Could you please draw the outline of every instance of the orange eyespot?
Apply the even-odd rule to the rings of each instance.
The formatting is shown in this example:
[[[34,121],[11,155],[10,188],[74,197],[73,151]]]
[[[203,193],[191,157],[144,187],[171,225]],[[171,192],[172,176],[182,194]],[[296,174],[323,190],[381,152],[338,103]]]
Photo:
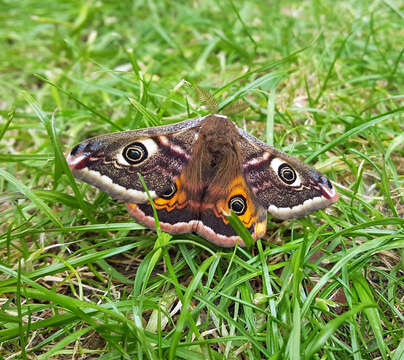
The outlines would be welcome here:
[[[163,193],[160,196],[165,199],[171,199],[177,191],[177,188],[175,184],[171,183],[169,188]]]
[[[243,195],[237,195],[235,196],[234,196],[229,200],[228,205],[229,209],[233,210],[238,216],[242,215],[246,212],[247,208],[247,202]]]
[[[179,178],[175,182],[175,183],[171,184],[171,188],[168,188],[166,193],[160,194],[158,198],[154,200],[154,204],[157,210],[161,210],[164,209],[169,212],[176,208],[183,208],[187,202],[187,198],[186,193],[182,187]]]
[[[246,228],[250,228],[257,220],[257,216],[255,207],[251,198],[249,195],[248,189],[244,180],[243,176],[237,176],[229,185],[226,199],[218,200],[215,206],[215,210],[216,216],[222,217],[224,223],[228,225],[228,221],[226,218],[230,211],[231,210],[236,214],[245,226]]]

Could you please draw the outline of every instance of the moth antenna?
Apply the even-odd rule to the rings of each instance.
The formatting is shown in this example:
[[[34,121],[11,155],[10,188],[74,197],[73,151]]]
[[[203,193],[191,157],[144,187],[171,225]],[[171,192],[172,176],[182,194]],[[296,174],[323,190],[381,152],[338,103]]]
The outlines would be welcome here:
[[[196,93],[202,106],[205,106],[211,114],[215,114],[218,112],[219,104],[212,94],[208,91],[201,88],[198,85],[189,83],[190,82],[185,81],[184,83],[190,88],[192,88]]]
[[[221,112],[224,115],[231,115],[240,113],[244,111],[249,108],[250,105],[245,101],[240,99],[235,102],[225,107]]]

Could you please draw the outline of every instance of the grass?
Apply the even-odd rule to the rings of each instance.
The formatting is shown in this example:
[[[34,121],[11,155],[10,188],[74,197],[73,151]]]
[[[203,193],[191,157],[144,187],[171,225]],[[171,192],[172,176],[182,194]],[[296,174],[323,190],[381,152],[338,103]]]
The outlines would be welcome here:
[[[397,1],[223,1],[134,1],[130,2],[25,0],[0,2],[0,246],[0,359],[21,359],[389,359],[404,359],[403,205],[404,19],[404,7]],[[269,221],[267,235],[250,249],[220,249],[193,235],[174,236],[149,231],[129,219],[123,205],[85,184],[74,180],[65,163],[63,153],[85,138],[124,129],[134,129],[176,121],[206,113],[184,84],[182,78],[214,94],[220,109],[240,99],[249,102],[248,110],[231,117],[251,133],[312,164],[335,182],[341,199],[331,208],[300,219],[280,223]]]

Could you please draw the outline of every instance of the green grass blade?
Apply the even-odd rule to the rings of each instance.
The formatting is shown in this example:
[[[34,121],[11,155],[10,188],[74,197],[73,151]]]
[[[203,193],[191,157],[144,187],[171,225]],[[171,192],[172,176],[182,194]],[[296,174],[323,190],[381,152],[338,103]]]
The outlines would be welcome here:
[[[136,99],[132,98],[128,98],[129,101],[134,108],[141,114],[142,114],[146,122],[147,127],[160,125],[159,121],[158,120],[153,113],[152,113],[148,110],[139,102]]]
[[[369,285],[366,280],[360,272],[353,273],[351,276],[353,286],[357,294],[359,301],[364,304],[368,304],[372,307],[364,309],[364,312],[374,333],[375,338],[378,345],[378,349],[380,352],[383,359],[387,359],[388,348],[385,343],[383,336],[383,330],[381,324],[380,313],[379,315],[378,307],[373,298],[371,289]]]
[[[39,360],[46,360],[52,358],[52,357],[57,355],[59,351],[64,349],[65,348],[71,343],[80,339],[80,337],[93,330],[91,327],[86,327],[88,328],[83,328],[70,334],[57,343],[48,351],[37,358]]]
[[[392,118],[393,115],[404,111],[404,107],[400,107],[393,110],[383,114],[375,116],[368,121],[356,127],[349,130],[333,140],[323,146],[308,157],[305,161],[310,162],[315,159],[321,154],[327,151],[340,144],[344,144],[348,139],[358,134],[367,129]]]
[[[0,168],[0,177],[2,177],[9,182],[14,186],[27,198],[34,204],[35,204],[37,208],[49,218],[49,220],[59,227],[64,227],[61,221],[55,213],[47,206],[45,202],[35,195],[35,193],[11,174]]]
[[[269,73],[259,77],[250,83],[240,89],[219,104],[219,111],[234,101],[242,97],[248,93],[252,90],[262,87],[265,89],[275,89],[282,80],[286,77],[286,73],[282,71],[277,71]]]
[[[65,90],[39,74],[35,74],[36,77],[54,87],[71,98],[81,106],[88,110],[99,118],[104,122],[107,123],[117,130],[122,132],[123,128],[113,122],[107,117],[103,115],[93,108],[78,99],[78,97],[74,95],[70,92]]]
[[[176,326],[171,344],[168,358],[171,360],[174,360],[176,356],[176,352],[178,344],[182,335],[183,329],[187,320],[190,315],[189,309],[192,296],[200,282],[202,277],[206,272],[208,268],[215,259],[215,256],[211,256],[203,262],[199,268],[197,273],[191,282],[184,295],[184,300],[182,304],[182,310]]]
[[[239,236],[243,239],[244,243],[247,248],[251,248],[254,244],[254,239],[253,239],[251,234],[247,228],[244,225],[236,214],[232,211],[231,210],[231,215],[226,217],[229,222],[231,226]]]
[[[324,347],[327,341],[333,334],[337,332],[338,329],[344,322],[349,321],[350,318],[356,314],[371,306],[369,305],[363,304],[354,307],[354,308],[338,316],[334,319],[328,322],[325,326],[320,332],[307,347],[305,353],[304,359],[313,359],[314,354],[316,354],[320,349]]]
[[[26,100],[31,106],[36,114],[39,118],[43,124],[47,132],[52,144],[53,150],[55,154],[55,169],[59,166],[63,169],[63,171],[67,176],[78,201],[80,207],[86,215],[91,222],[96,222],[90,210],[79,191],[76,184],[72,174],[68,166],[64,155],[61,149],[61,145],[58,139],[55,128],[54,121],[52,116],[52,121],[48,118],[46,114],[42,111],[38,103],[28,94],[24,92],[24,96]]]
[[[392,360],[400,360],[404,358],[404,337],[403,337],[400,342],[399,345],[394,351],[393,355]]]

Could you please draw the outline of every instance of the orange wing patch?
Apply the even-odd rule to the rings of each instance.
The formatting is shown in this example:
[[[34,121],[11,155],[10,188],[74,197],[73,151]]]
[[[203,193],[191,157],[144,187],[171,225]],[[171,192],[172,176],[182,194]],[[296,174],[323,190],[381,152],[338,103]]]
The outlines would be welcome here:
[[[168,213],[175,209],[181,209],[187,206],[189,202],[186,192],[180,181],[181,176],[180,178],[176,179],[175,183],[177,191],[175,193],[170,199],[160,198],[156,198],[154,201],[155,208],[158,210],[166,210]]]
[[[251,228],[254,224],[259,222],[260,215],[257,210],[255,206],[250,193],[249,192],[243,177],[242,176],[238,176],[231,182],[228,189],[227,198],[219,199],[216,203],[213,210],[216,217],[221,217],[224,223],[228,225],[227,215],[230,215],[229,203],[230,199],[236,196],[243,196],[246,200],[246,211],[241,215],[238,216],[246,228]],[[266,220],[265,222],[265,228],[266,226]]]
[[[177,191],[169,200],[161,197],[154,199],[154,205],[159,214],[160,223],[162,230],[175,234],[195,231],[210,240],[223,246],[227,246],[241,240],[230,230],[224,230],[230,226],[226,216],[230,215],[229,200],[236,196],[241,196],[245,199],[246,207],[245,211],[238,217],[244,225],[251,233],[255,240],[265,234],[266,230],[266,213],[265,209],[255,203],[253,198],[247,187],[243,177],[239,176],[232,181],[226,189],[218,188],[213,185],[207,189],[204,197],[200,201],[189,198],[189,190],[187,184],[182,182],[184,180],[181,175],[175,182]],[[152,212],[145,204],[126,204],[131,215],[139,222],[151,228],[155,228],[155,224]],[[215,221],[211,217],[215,218],[224,224],[225,228],[220,226],[216,228]]]

